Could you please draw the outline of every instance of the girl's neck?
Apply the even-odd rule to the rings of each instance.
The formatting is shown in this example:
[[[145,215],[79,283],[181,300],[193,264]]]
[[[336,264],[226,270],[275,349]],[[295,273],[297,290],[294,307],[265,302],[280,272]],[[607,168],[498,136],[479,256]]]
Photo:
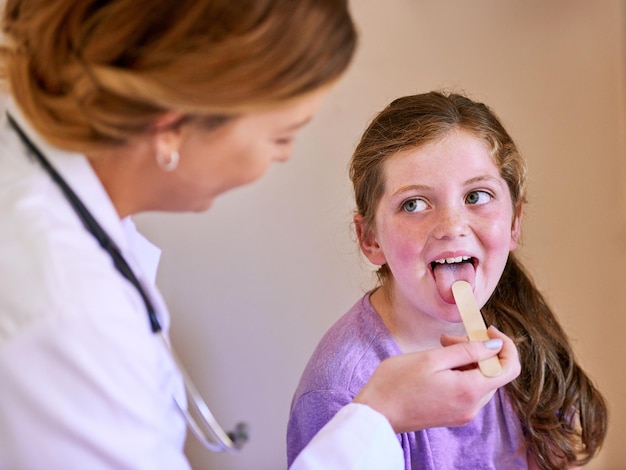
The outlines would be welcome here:
[[[409,305],[399,300],[394,294],[393,286],[389,284],[376,290],[370,297],[370,301],[394,339],[404,353],[412,352],[441,347],[440,339],[442,334],[462,336],[466,335],[463,323],[452,323],[441,320],[416,310]]]

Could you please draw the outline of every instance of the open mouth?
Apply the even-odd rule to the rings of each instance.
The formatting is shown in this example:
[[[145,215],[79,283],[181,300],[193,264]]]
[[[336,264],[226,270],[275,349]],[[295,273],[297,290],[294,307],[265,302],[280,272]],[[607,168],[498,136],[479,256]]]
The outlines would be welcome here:
[[[430,263],[431,270],[435,270],[438,266],[447,265],[454,265],[464,263],[470,263],[475,269],[477,260],[473,257],[467,256],[459,256],[452,258],[445,258],[434,261]]]
[[[451,287],[454,282],[461,280],[468,282],[473,288],[476,274],[476,268],[478,264],[478,259],[470,256],[458,256],[458,257],[438,259],[430,263],[431,270],[439,293],[441,297],[446,303],[453,304],[454,300]]]

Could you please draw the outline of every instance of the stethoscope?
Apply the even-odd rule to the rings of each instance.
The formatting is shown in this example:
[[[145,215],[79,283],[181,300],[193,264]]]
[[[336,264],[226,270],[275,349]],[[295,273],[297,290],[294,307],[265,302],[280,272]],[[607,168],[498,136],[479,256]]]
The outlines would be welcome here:
[[[184,417],[188,426],[196,437],[205,447],[214,452],[236,452],[248,441],[248,432],[246,423],[238,423],[233,431],[226,433],[216,420],[163,333],[157,314],[149,297],[115,243],[100,225],[71,188],[9,114],[7,114],[9,123],[19,136],[23,142],[34,155],[53,180],[60,188],[85,227],[96,239],[100,245],[111,257],[117,270],[136,288],[144,303],[147,311],[152,332],[159,335],[180,371],[182,376],[189,404],[193,408],[198,419],[194,417],[187,407],[183,405],[174,397],[174,402]]]

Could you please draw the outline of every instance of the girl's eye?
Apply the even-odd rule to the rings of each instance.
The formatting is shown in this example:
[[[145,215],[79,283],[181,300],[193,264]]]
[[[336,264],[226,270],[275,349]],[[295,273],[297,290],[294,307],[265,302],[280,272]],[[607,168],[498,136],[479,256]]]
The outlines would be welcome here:
[[[473,205],[480,205],[488,203],[492,199],[492,195],[485,191],[471,191],[466,197],[466,203]]]
[[[424,200],[418,199],[410,199],[406,201],[402,204],[403,210],[410,213],[419,212],[425,210],[427,206]]]

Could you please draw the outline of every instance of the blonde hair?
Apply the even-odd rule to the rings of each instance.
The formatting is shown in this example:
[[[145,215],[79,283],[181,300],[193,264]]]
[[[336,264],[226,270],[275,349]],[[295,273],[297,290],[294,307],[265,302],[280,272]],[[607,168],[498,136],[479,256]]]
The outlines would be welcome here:
[[[156,117],[170,110],[201,117],[230,116],[273,106],[315,90],[337,79],[350,63],[356,44],[356,32],[345,0],[168,0],[7,0],[2,21],[6,42],[0,50],[3,62],[0,74],[8,83],[11,94],[34,127],[53,144],[68,150],[84,151],[118,144],[150,129]]]
[[[518,348],[522,369],[521,375],[505,387],[524,429],[527,447],[543,470],[556,470],[589,462],[601,447],[607,432],[607,406],[602,396],[577,362],[568,338],[548,304],[517,258],[511,253],[502,276],[494,292],[482,310],[487,324],[494,325],[514,340]],[[514,142],[491,109],[462,95],[431,92],[396,99],[377,115],[364,133],[353,155],[350,166],[350,176],[353,183],[358,214],[362,216],[366,225],[373,227],[376,208],[384,192],[384,163],[402,150],[415,149],[442,138],[455,129],[467,131],[488,144],[494,162],[509,187],[514,209],[526,202],[526,165]],[[382,285],[392,274],[386,264],[377,272]]]

